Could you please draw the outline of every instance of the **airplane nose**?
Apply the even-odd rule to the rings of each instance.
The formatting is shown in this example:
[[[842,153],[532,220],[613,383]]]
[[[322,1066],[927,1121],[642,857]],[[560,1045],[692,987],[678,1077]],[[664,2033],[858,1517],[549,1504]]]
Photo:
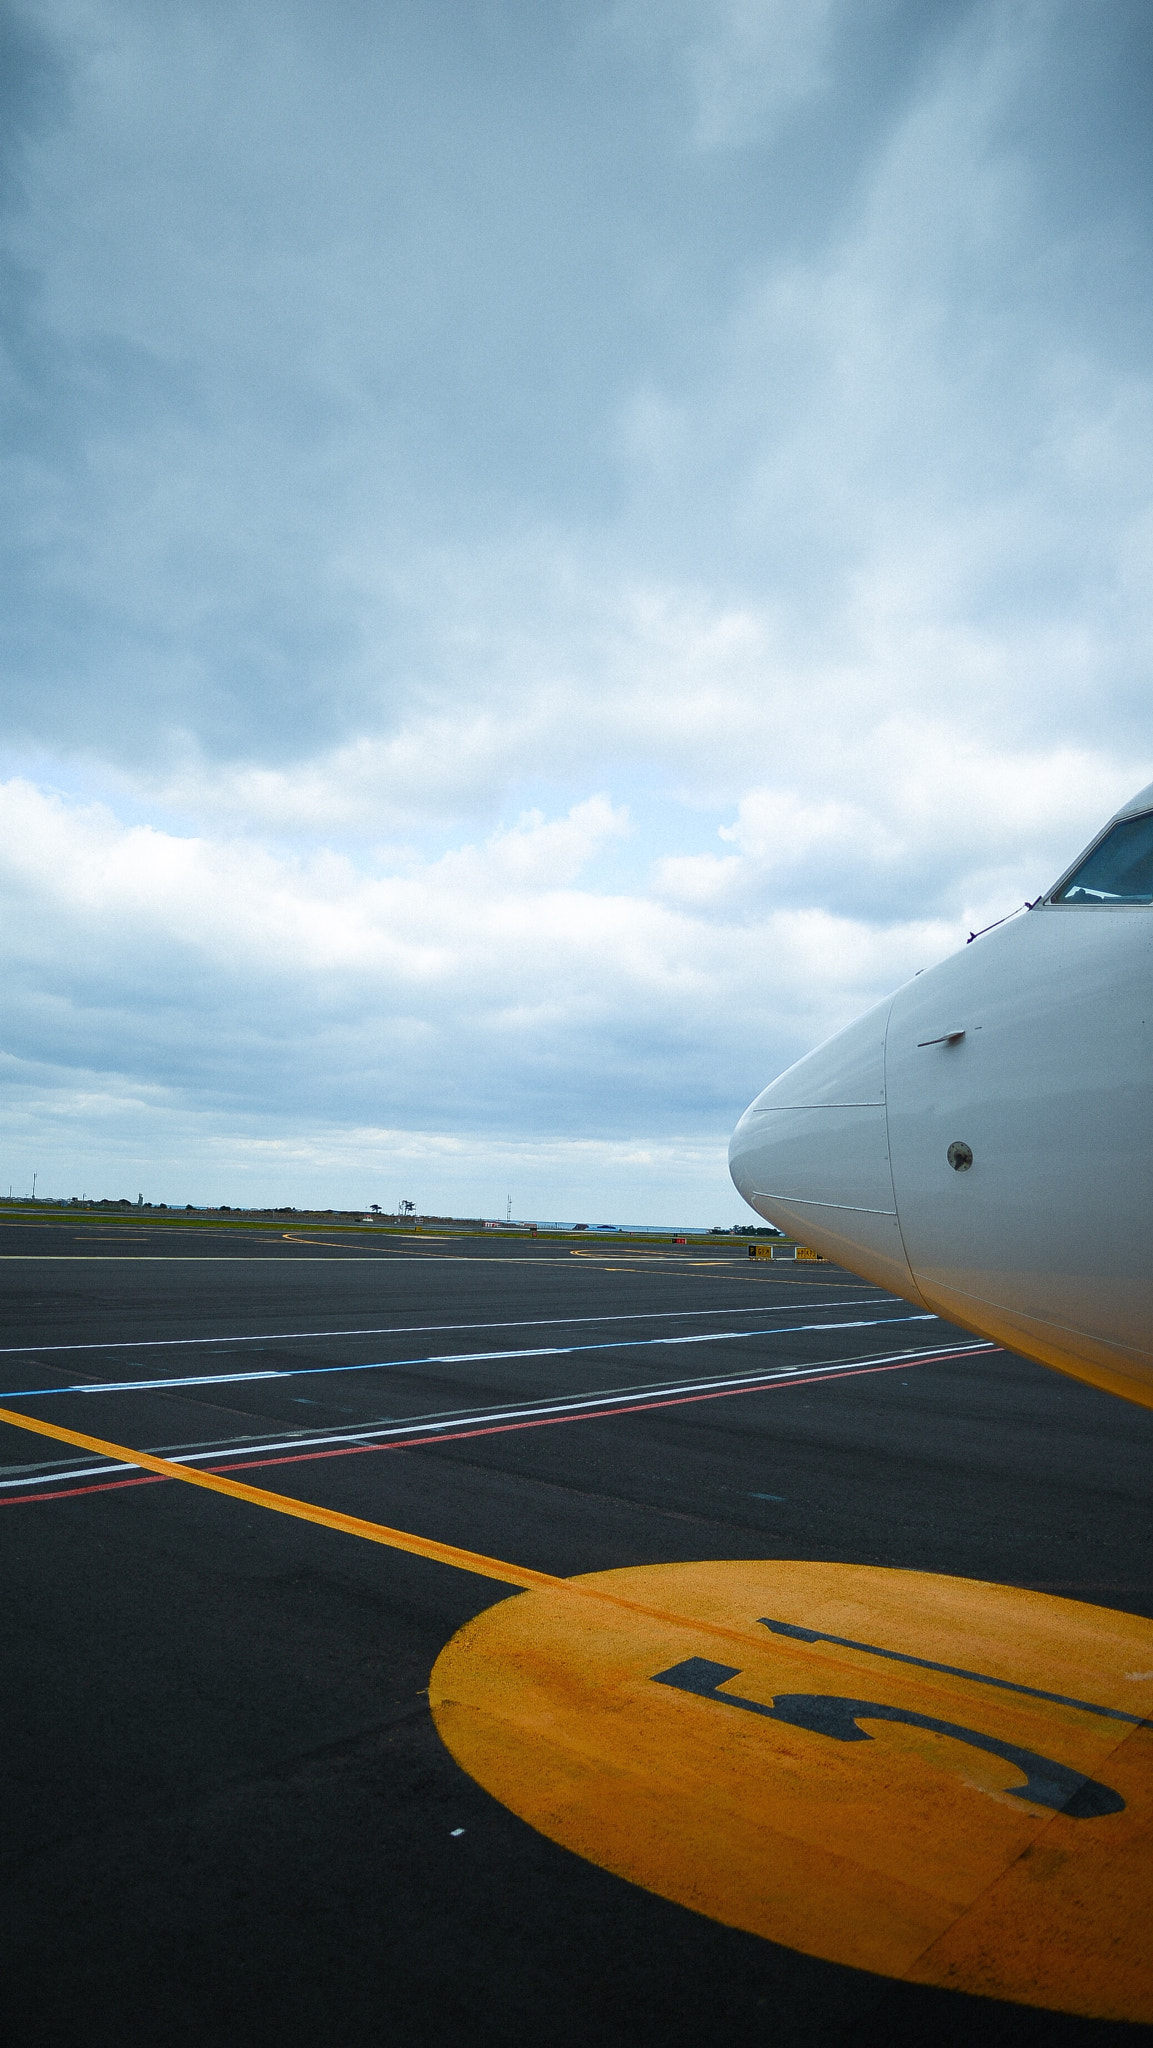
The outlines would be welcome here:
[[[756,1098],[737,1124],[729,1148],[730,1173],[738,1190],[753,1209],[787,1233],[888,1289],[919,1300],[904,1250],[897,1215],[889,1159],[885,1094],[885,1040],[891,997],[791,1067]]]

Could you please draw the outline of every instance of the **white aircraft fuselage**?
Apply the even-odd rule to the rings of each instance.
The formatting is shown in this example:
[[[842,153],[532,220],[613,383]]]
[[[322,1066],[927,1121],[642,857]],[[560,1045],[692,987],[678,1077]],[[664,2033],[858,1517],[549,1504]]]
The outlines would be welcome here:
[[[1153,1407],[1153,784],[1125,806],[1051,890],[1025,913],[991,930],[893,995],[790,1068],[759,1095],[738,1123],[730,1145],[730,1170],[739,1192],[761,1216],[850,1269],[952,1321],[1066,1373]]]

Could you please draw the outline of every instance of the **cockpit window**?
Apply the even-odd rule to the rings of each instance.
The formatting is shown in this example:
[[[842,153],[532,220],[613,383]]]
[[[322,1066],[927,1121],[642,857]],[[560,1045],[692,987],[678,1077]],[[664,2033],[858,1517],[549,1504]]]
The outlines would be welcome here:
[[[1119,821],[1053,896],[1052,901],[1072,904],[1098,904],[1153,903],[1153,811]]]

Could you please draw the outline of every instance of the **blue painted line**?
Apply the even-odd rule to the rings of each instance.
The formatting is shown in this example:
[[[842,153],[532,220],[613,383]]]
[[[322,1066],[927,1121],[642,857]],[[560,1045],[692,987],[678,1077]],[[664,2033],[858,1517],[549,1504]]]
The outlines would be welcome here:
[[[230,1346],[322,1340],[344,1340],[371,1335],[425,1334],[553,1327],[557,1328],[666,1320],[701,1320],[706,1318],[775,1315],[783,1312],[867,1305],[877,1298],[878,1289],[871,1297],[848,1298],[839,1303],[748,1304],[735,1308],[641,1312],[568,1317],[507,1319],[500,1321],[359,1327],[340,1330],[313,1330],[216,1335],[167,1339],[139,1339],[55,1344],[34,1343],[0,1348],[0,1356],[31,1355],[38,1359],[46,1354],[90,1352],[111,1349],[181,1348],[225,1345]]]
[[[669,1335],[646,1339],[635,1338],[571,1346],[551,1346],[451,1354],[436,1354],[404,1359],[322,1367],[271,1369],[224,1374],[101,1383],[77,1383],[63,1387],[13,1390],[0,1393],[0,1401],[63,1395],[158,1391],[187,1387],[207,1387],[295,1377],[314,1377],[417,1367],[445,1363],[468,1363],[607,1352],[621,1349],[662,1348],[748,1340],[782,1335],[893,1326],[939,1319],[931,1314],[919,1313],[904,1317],[885,1317],[746,1330]]]
[[[288,1462],[308,1461],[309,1457],[425,1445],[503,1429],[650,1412],[697,1400],[764,1391],[771,1388],[828,1384],[878,1370],[903,1369],[998,1348],[984,1343],[971,1343],[958,1350],[955,1345],[798,1365],[760,1367],[736,1376],[621,1386],[604,1393],[538,1399],[518,1407],[492,1404],[480,1410],[442,1411],[350,1429],[329,1429],[311,1438],[298,1431],[280,1431],[270,1439],[227,1440],[222,1443],[154,1447],[155,1453],[179,1464],[205,1463],[220,1471],[223,1459],[243,1461],[237,1469],[251,1469],[257,1454],[289,1451]],[[106,1474],[107,1465],[77,1468],[58,1460],[40,1462],[27,1477],[0,1479],[0,1493],[42,1486],[58,1477],[69,1481]],[[286,1462],[282,1457],[260,1462]],[[125,1469],[139,1469],[124,1460]]]

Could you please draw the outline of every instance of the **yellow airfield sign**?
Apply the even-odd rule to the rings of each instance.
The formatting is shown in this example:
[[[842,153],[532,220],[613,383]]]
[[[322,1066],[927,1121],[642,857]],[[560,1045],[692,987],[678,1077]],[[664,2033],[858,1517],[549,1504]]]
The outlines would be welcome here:
[[[474,1779],[547,1837],[639,1886],[717,1920],[813,1955],[896,1978],[1104,2018],[1153,2021],[1153,1727],[1153,1624],[1143,1618],[1009,1587],[935,1575],[824,1563],[717,1561],[640,1567],[585,1576],[559,1588],[528,1591],[491,1607],[454,1636],[436,1663],[429,1692],[437,1727],[451,1753]]]

